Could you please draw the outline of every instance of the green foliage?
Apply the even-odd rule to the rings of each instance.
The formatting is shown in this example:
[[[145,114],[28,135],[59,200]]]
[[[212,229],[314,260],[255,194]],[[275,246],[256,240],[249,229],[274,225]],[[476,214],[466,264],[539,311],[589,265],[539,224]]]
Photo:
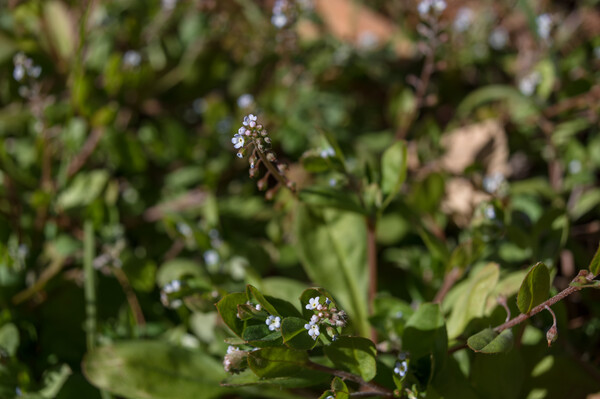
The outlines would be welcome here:
[[[523,281],[517,297],[517,304],[521,313],[528,313],[535,307],[547,299],[549,294],[550,286],[550,274],[547,267],[542,263],[536,263],[530,270]]]
[[[364,381],[369,381],[375,377],[376,373],[376,349],[374,344],[370,340],[360,337],[341,337],[324,349],[325,354],[333,363],[337,367],[361,376]]]
[[[513,347],[513,335],[510,329],[505,330],[500,333],[496,333],[493,329],[488,328],[470,337],[467,342],[468,346],[473,350],[477,352],[489,354],[507,352]]]

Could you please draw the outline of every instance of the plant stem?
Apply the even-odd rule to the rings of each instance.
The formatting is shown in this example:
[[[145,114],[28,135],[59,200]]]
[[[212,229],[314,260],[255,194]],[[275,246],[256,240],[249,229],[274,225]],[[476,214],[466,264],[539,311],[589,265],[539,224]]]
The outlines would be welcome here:
[[[372,217],[366,217],[367,233],[367,252],[369,275],[369,286],[368,297],[369,315],[373,315],[374,311],[374,303],[377,292],[377,277],[378,279],[377,263],[376,228],[376,219]],[[374,343],[377,343],[377,337],[375,329],[371,327],[371,338]]]
[[[95,349],[97,323],[96,290],[95,271],[93,267],[93,263],[95,248],[94,228],[91,220],[86,220],[84,226],[84,256],[83,260],[84,278],[84,288],[86,319],[86,338],[88,351]]]
[[[360,386],[368,389],[370,391],[365,391],[365,395],[368,392],[374,394],[369,396],[393,397],[393,392],[390,390],[376,383],[372,382],[365,381],[359,376],[345,371],[339,370],[315,363],[309,361],[307,364],[307,367],[312,369],[330,374],[339,377],[343,379],[352,381],[359,384]]]
[[[434,298],[433,303],[437,303],[441,304],[443,300],[447,294],[456,282],[461,276],[462,272],[459,267],[455,267],[449,272],[445,275],[443,283],[439,290],[436,294]]]
[[[288,181],[272,164],[266,157],[264,153],[263,154],[260,150],[255,152],[259,153],[258,154],[260,158],[263,163],[271,173],[283,186],[287,188],[295,195],[296,193],[294,187],[292,187],[288,186]]]
[[[534,315],[542,311],[575,292],[585,288],[580,286],[569,286],[558,294],[537,306],[532,309],[529,313],[520,315],[499,326],[494,329],[498,333],[515,326],[528,319]],[[595,277],[592,273],[588,273],[587,270],[582,270],[573,281],[576,281],[580,277],[584,276],[587,281],[592,281]]]
[[[117,267],[113,267],[112,270],[113,274],[116,278],[122,287],[125,294],[135,320],[137,326],[144,327],[146,323],[144,315],[139,302],[131,285],[128,278],[123,270]]]

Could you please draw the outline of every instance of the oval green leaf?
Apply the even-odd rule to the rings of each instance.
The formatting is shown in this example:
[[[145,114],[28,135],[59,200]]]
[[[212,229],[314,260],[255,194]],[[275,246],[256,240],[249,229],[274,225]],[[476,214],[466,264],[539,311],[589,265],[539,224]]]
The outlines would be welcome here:
[[[597,276],[600,272],[600,244],[589,266],[589,269],[594,276]]]
[[[390,202],[400,189],[406,177],[407,165],[407,151],[405,142],[401,141],[397,141],[383,153],[381,164],[381,172],[382,176],[381,187],[383,194],[387,196],[384,202],[384,207]]]
[[[237,317],[238,305],[247,303],[247,297],[245,293],[233,293],[225,296],[216,304],[219,314],[224,322],[234,333],[240,337],[242,337],[242,333],[244,328],[244,323],[241,319]]]
[[[284,344],[290,348],[302,350],[310,350],[316,345],[317,341],[312,339],[304,326],[308,322],[303,319],[295,317],[289,317],[282,320],[281,331]]]
[[[498,334],[492,328],[487,328],[472,336],[467,340],[467,344],[473,351],[487,354],[500,353],[509,351],[513,345],[513,332],[509,329],[505,330]]]
[[[540,304],[548,298],[550,287],[550,274],[547,267],[542,263],[540,262],[535,264],[527,274],[521,285],[517,298],[517,304],[521,313],[527,314],[536,306]]]
[[[248,364],[250,368],[258,377],[265,378],[288,377],[292,377],[306,367],[304,367],[308,361],[308,354],[304,351],[296,350],[283,347],[274,347],[272,348],[266,348],[251,352],[248,356]]]
[[[127,341],[100,348],[87,354],[83,361],[83,372],[90,383],[99,388],[120,396],[129,398],[166,399],[175,398],[214,398],[223,394],[227,390],[219,386],[219,381],[227,375],[218,361],[202,352],[188,350],[159,341]]]
[[[324,348],[324,353],[334,364],[337,368],[348,371],[352,373],[360,375],[363,380],[368,381],[374,378],[376,374],[376,348],[373,342],[368,339],[361,337],[340,337],[330,345]]]

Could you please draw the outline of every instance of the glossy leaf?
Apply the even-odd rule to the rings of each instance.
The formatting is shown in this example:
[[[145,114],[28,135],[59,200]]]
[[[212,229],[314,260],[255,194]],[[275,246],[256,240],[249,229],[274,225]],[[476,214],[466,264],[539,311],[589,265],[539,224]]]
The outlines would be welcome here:
[[[367,320],[367,305],[368,275],[366,257],[366,231],[364,219],[356,214],[331,210],[320,210],[299,205],[296,215],[296,237],[298,244],[298,248],[304,268],[313,282],[330,290],[344,310],[348,313],[359,333],[364,336],[369,335],[369,326]]]
[[[330,345],[324,348],[324,353],[334,364],[338,368],[360,375],[367,382],[376,376],[376,356],[377,352],[374,343],[368,339],[360,337],[340,337]]]
[[[284,388],[301,388],[313,386],[324,383],[330,379],[331,375],[312,370],[303,368],[298,370],[293,376],[289,377],[262,378],[256,375],[252,370],[248,369],[238,374],[231,375],[221,382],[222,386],[230,387],[256,385],[262,386],[267,385],[273,385],[279,389]]]
[[[97,387],[126,398],[168,399],[173,398],[215,398],[227,391],[219,386],[219,382],[226,375],[220,362],[200,351],[191,351],[161,341],[124,341],[92,351],[85,356],[83,363],[83,370],[88,381]]]
[[[331,389],[334,393],[335,395],[335,399],[348,399],[349,397],[349,392],[348,388],[343,380],[339,377],[334,377],[331,384]]]
[[[513,344],[513,332],[509,329],[505,330],[500,333],[495,332],[492,328],[487,328],[472,336],[467,341],[467,345],[476,352],[486,353],[488,354],[506,352],[512,348]]]
[[[289,317],[282,320],[281,333],[283,337],[283,341],[285,345],[293,349],[306,350],[312,349],[318,341],[311,338],[305,326],[308,322],[304,319],[293,317]]]
[[[550,287],[550,274],[547,267],[541,262],[533,266],[525,277],[520,287],[517,299],[517,304],[521,313],[528,313],[536,306],[540,304],[548,298]]]
[[[402,337],[403,349],[411,352],[411,358],[417,359],[432,353],[439,363],[446,356],[447,344],[447,334],[443,317],[439,304],[423,303],[408,320],[404,328],[404,332]]]
[[[282,341],[280,332],[276,330],[272,332],[265,323],[258,324],[246,325],[243,330],[242,337],[245,341],[253,346],[258,347],[269,347],[281,345]]]
[[[251,370],[258,376],[262,378],[293,377],[300,369],[304,368],[308,360],[308,355],[305,351],[301,351],[282,347],[274,347],[272,348],[264,348],[257,351],[250,352],[248,356],[248,363]]]
[[[263,309],[271,315],[280,316],[280,315],[270,302],[264,297],[262,293],[252,285],[247,285],[246,293],[250,301],[253,298],[261,305]]]

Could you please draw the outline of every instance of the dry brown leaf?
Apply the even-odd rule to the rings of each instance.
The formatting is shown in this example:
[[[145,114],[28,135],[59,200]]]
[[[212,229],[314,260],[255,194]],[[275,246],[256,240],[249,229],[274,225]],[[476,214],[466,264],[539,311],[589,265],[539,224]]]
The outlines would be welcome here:
[[[487,174],[500,173],[505,176],[509,173],[508,160],[509,153],[507,140],[505,130],[498,120],[490,119],[489,120],[459,128],[443,136],[441,142],[446,151],[445,155],[441,159],[439,164],[442,169],[455,174],[462,174],[465,169],[477,161],[482,163],[485,167]]]
[[[468,225],[475,209],[483,201],[491,200],[491,195],[476,189],[472,182],[465,178],[455,177],[446,181],[445,190],[445,196],[441,204],[442,211],[447,214],[450,214],[457,225],[463,227]]]
[[[397,55],[402,58],[412,58],[415,53],[415,46],[398,28],[391,20],[352,0],[316,0],[315,8],[330,32],[339,39],[358,47],[372,46],[379,47],[392,42]]]

